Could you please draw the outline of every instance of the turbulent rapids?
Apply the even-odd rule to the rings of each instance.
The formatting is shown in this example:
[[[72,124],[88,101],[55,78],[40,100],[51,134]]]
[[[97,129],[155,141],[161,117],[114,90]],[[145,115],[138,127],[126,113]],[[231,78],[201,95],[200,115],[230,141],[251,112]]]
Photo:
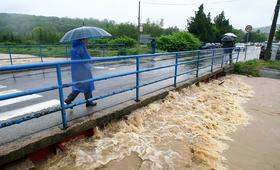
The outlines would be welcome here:
[[[224,141],[231,140],[228,135],[236,130],[238,125],[247,125],[249,118],[240,105],[250,98],[253,93],[250,87],[244,83],[235,76],[229,76],[219,80],[214,80],[207,84],[201,83],[199,87],[194,85],[177,92],[172,90],[165,99],[156,102],[135,111],[126,118],[120,121],[111,123],[101,130],[96,128],[93,138],[79,139],[66,144],[68,151],[64,153],[60,152],[39,165],[38,169],[140,169],[140,170],[153,169],[225,169],[225,159],[222,155],[223,150],[229,148]]]

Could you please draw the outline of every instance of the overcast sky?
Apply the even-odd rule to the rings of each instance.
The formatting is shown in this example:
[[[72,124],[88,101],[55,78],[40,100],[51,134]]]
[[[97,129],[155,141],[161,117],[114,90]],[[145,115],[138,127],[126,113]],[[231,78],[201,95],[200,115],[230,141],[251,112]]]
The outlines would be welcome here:
[[[141,3],[141,22],[145,22],[148,16],[152,22],[164,18],[164,27],[172,26],[176,26],[182,29],[185,29],[187,18],[194,16],[194,12],[197,11],[198,6],[202,3],[204,3],[205,11],[206,13],[211,12],[212,19],[218,14],[225,10],[226,17],[230,19],[230,23],[236,28],[244,29],[247,24],[251,24],[254,28],[257,27],[271,25],[275,5],[277,0],[143,0]],[[138,7],[138,0],[0,0],[0,12],[30,14],[48,16],[68,17],[73,18],[90,18],[115,20],[117,22],[128,22],[137,23]],[[157,3],[167,3],[170,5],[158,5],[148,4],[148,2]]]

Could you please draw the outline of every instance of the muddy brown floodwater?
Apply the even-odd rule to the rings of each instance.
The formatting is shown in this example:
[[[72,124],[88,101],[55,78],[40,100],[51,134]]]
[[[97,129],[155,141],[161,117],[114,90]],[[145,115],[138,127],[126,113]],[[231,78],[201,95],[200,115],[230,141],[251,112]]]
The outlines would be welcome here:
[[[120,169],[127,169],[131,170],[138,169],[142,170],[159,169],[226,169],[225,162],[222,152],[229,147],[225,142],[232,140],[229,136],[232,132],[236,131],[238,125],[247,125],[249,117],[240,105],[246,101],[254,95],[251,87],[242,82],[237,76],[228,76],[218,80],[214,80],[207,84],[201,83],[199,87],[194,85],[177,92],[171,91],[165,99],[152,103],[145,107],[135,111],[127,117],[127,119],[112,123],[108,125],[103,129],[95,129],[95,135],[90,138],[76,140],[66,144],[68,151],[64,153],[60,152],[52,156],[47,160],[37,165],[37,169],[97,169],[101,170]]]

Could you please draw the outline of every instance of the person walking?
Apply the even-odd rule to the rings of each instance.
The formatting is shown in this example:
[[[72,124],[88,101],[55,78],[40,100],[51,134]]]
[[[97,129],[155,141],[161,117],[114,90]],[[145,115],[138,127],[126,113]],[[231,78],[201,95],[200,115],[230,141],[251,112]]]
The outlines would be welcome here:
[[[86,107],[96,106],[98,104],[95,102],[88,101],[88,99],[92,98],[92,93],[95,89],[94,83],[93,81],[89,81],[89,82],[75,84],[72,88],[72,92],[70,93],[65,101],[66,104],[71,104],[71,103],[79,94],[80,93],[84,93],[85,100],[87,100],[86,103]],[[89,80],[93,78],[91,71],[91,67],[90,63],[72,63],[71,66],[71,70],[72,82],[76,82],[80,81]],[[72,42],[71,55],[71,59],[72,61],[77,60],[91,59],[90,55],[86,47],[87,43],[87,39],[77,39],[79,40],[75,40]]]
[[[152,39],[150,43],[151,45],[151,52],[153,55],[156,51],[156,43],[155,39]]]
[[[229,64],[232,64],[232,52],[235,46],[235,38],[233,37],[228,36],[224,36],[221,40],[222,44],[222,48],[224,48],[224,53],[226,56],[229,55]]]

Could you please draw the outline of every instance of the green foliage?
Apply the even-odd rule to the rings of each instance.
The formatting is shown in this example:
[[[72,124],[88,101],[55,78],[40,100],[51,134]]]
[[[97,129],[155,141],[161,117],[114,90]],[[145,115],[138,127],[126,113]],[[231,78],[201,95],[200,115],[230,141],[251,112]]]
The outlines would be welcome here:
[[[103,38],[99,39],[89,40],[89,43],[98,44],[108,44],[110,40],[109,38]]]
[[[211,22],[211,18],[210,13],[206,16],[205,12],[204,14],[204,9],[203,5],[204,4],[200,5],[198,11],[195,12],[195,16],[190,18],[188,21],[188,31],[193,34],[197,36],[201,41],[206,42],[214,42],[215,40],[215,31],[212,23]]]
[[[236,41],[237,42],[244,42],[243,38],[245,35],[244,31],[240,29],[233,29],[232,32],[237,36]]]
[[[110,40],[109,43],[110,44],[114,45],[115,44],[125,44],[126,47],[134,47],[136,45],[137,41],[134,39],[130,38],[126,36],[122,36],[124,37],[120,37],[115,39]]]
[[[280,28],[279,26],[275,34],[276,41],[277,39],[279,42],[280,38]]]
[[[117,54],[121,56],[123,56],[127,55],[128,52],[127,51],[125,48],[121,48],[123,49],[119,49]]]
[[[263,68],[267,68],[276,69],[280,70],[280,61],[271,61],[255,60],[251,60],[249,61],[243,62],[239,62],[235,64],[234,65],[234,72],[237,74],[247,75],[251,75],[256,77],[260,76],[258,70]]]
[[[188,32],[177,32],[179,33],[174,33],[171,35],[166,35],[162,36],[157,39],[157,44],[159,49],[171,52],[177,51],[194,50],[199,48],[201,44],[200,40],[197,38],[192,34]]]
[[[221,14],[217,15],[214,19],[214,23],[216,30],[217,28],[216,33],[216,40],[217,42],[220,41],[220,40],[225,33],[232,32],[233,30],[232,24],[231,26],[229,22],[229,21],[230,20],[225,18],[224,11],[222,11]]]
[[[256,30],[258,31],[253,31],[249,33],[249,42],[263,42],[267,40],[268,39],[268,35],[265,33],[261,33],[260,30]],[[247,42],[247,34],[248,34],[247,32],[244,36],[244,42]]]
[[[135,24],[129,23],[122,23],[118,24],[111,20],[103,19],[105,20],[99,20],[91,18],[87,19],[73,19],[67,18],[49,17],[29,15],[19,14],[12,14],[0,13],[0,42],[12,42],[26,44],[58,44],[61,37],[68,31],[75,28],[82,26],[84,22],[88,26],[93,26],[102,28],[106,30],[112,34],[113,38],[118,38],[126,36],[133,39],[138,40],[138,28]],[[150,22],[150,21],[143,25],[145,34],[150,34],[154,37],[157,37],[163,34],[169,35],[180,30],[177,27],[163,28],[163,19],[161,19],[160,22]],[[110,41],[107,39],[96,40],[90,42],[101,44],[106,44]]]
[[[18,44],[14,42],[4,41],[6,42],[1,42],[0,44],[3,45],[13,45],[11,46]]]
[[[114,38],[118,38],[126,36],[130,38],[137,39],[138,34],[137,32],[137,28],[134,24],[130,23],[123,23],[119,24],[110,24],[106,25],[105,29],[110,33],[111,33]]]
[[[239,74],[246,75],[250,75],[258,77],[259,75],[259,73],[257,69],[257,62],[259,61],[255,60],[253,60],[245,62],[241,63],[243,62],[239,62],[235,64],[234,65],[234,73]]]

